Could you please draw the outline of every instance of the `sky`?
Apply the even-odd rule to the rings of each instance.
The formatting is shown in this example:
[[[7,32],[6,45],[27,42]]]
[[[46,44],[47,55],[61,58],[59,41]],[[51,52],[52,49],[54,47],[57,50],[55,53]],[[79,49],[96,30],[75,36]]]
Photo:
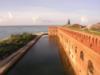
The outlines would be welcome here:
[[[94,24],[100,22],[100,0],[0,0],[0,26],[3,25],[62,25],[67,23],[68,19],[70,19],[71,23],[74,24],[78,23],[84,25],[89,25]]]

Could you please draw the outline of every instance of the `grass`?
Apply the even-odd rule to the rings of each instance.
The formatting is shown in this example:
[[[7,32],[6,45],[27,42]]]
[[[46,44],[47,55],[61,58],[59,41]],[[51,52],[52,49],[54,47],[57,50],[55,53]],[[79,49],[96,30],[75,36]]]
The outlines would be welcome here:
[[[14,35],[13,33],[10,37],[11,38],[5,39],[7,40],[0,41],[0,59],[3,59],[11,54],[16,51],[20,48],[24,46],[25,45],[34,38],[37,36],[35,35],[33,35],[29,33],[23,33],[22,34],[18,34]]]
[[[93,29],[81,28],[73,26],[71,26],[67,25],[69,26],[64,26],[62,27],[66,27],[74,30],[83,32],[88,33],[94,35],[100,36],[100,30]]]

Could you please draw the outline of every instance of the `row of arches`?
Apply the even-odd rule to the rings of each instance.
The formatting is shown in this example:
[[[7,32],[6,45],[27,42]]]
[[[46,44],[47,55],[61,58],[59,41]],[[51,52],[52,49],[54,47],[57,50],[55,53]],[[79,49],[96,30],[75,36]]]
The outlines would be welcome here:
[[[72,59],[74,59],[75,55],[74,55],[70,52],[73,52],[69,49],[71,48],[74,48],[72,50],[74,51],[77,56],[77,54],[80,56],[78,56],[83,63],[85,62],[85,59],[87,59],[85,55],[85,52],[83,50],[79,50],[78,46],[76,45],[71,44],[71,41],[69,40],[70,38],[65,37],[65,35],[61,33],[64,33],[62,32],[66,33],[66,35],[68,35],[72,37],[81,42],[84,44],[89,44],[89,47],[93,48],[94,44],[97,46],[99,42],[98,43],[98,38],[90,36],[88,36],[84,34],[84,35],[77,32],[78,33],[74,32],[67,32],[70,30],[66,31],[64,28],[62,31],[60,27],[60,31],[58,27],[58,30],[56,27],[55,29],[57,30],[54,30],[54,28],[49,31],[51,31],[51,35],[55,37],[55,36],[59,38],[58,42],[59,40],[59,43],[64,44],[61,46],[65,46],[62,48],[66,48],[67,43],[68,44],[70,44],[70,47],[67,47],[68,49],[66,49],[70,51],[68,51],[71,56]],[[85,75],[94,75],[94,69],[95,71],[94,65],[91,59],[88,59],[87,64],[86,63],[87,68],[86,71],[87,69],[87,74]],[[77,35],[79,37],[76,39]],[[81,69],[80,72],[82,71]],[[58,32],[59,30],[59,34]]]
[[[95,70],[92,60],[88,58],[86,58],[84,50],[81,50],[78,47],[77,43],[76,44],[73,44],[73,43],[76,43],[71,40],[70,40],[70,38],[65,37],[65,35],[62,34],[61,32],[59,36],[61,41],[60,42],[63,44],[62,46],[65,46],[63,48],[67,48],[65,50],[69,50],[67,51],[70,57],[71,60],[75,60],[75,57],[78,57],[80,60],[84,64],[84,63],[87,69],[86,69],[86,75],[94,75],[94,70]],[[79,72],[82,72],[82,69],[80,69],[80,71]],[[84,60],[87,59],[87,61]],[[75,62],[78,63],[78,61]],[[82,68],[81,66],[80,68]],[[83,62],[86,62],[86,63]],[[68,46],[70,46],[68,47]],[[86,63],[88,63],[86,64]],[[66,59],[65,60],[66,60]],[[73,62],[73,61],[72,62]],[[81,74],[81,73],[80,73]]]
[[[65,35],[68,35],[72,37],[80,42],[85,45],[99,53],[100,53],[99,49],[100,51],[100,37],[95,36],[85,33],[77,31],[74,31],[66,28],[60,27],[58,28],[63,31],[65,33],[67,34]]]
[[[72,48],[72,49],[67,49],[69,53],[69,55],[71,55],[72,61],[74,59],[75,60],[75,58],[79,58],[79,60],[76,60],[76,63],[79,63],[79,60],[86,66],[86,75],[94,75],[94,70],[95,70],[92,60],[90,59],[85,56],[85,53],[84,50],[81,50],[78,48],[77,44],[76,45],[73,44],[73,45],[71,41],[67,40],[67,44],[65,45],[70,44],[71,45],[70,48]],[[81,69],[82,67],[80,67],[80,71],[79,72],[82,72],[82,69]],[[87,59],[87,61],[84,60]],[[74,52],[74,54],[72,52]],[[86,63],[83,62],[86,62]],[[84,71],[84,68],[83,68]],[[74,57],[76,57],[74,58]],[[71,51],[72,50],[72,51]],[[87,64],[86,64],[87,63]],[[80,74],[81,74],[81,73]]]

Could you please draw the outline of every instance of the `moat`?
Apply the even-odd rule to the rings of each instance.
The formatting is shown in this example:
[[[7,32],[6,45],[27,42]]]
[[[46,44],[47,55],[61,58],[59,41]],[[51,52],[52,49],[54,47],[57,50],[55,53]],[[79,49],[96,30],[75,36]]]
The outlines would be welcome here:
[[[24,57],[17,62],[16,65],[15,65],[8,71],[6,75],[65,75],[63,64],[61,62],[59,54],[59,50],[57,46],[54,42],[50,41],[49,42],[48,36],[45,36],[41,37],[37,43],[31,48],[31,50],[26,53]]]

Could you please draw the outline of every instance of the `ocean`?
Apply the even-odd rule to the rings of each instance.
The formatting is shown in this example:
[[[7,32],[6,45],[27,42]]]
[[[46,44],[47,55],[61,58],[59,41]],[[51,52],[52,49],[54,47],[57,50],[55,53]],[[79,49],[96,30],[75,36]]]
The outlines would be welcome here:
[[[40,25],[42,26],[0,26],[0,39],[2,39],[11,35],[12,34],[17,34],[25,32],[35,33],[36,32],[47,32],[48,30],[48,26],[44,26]]]

